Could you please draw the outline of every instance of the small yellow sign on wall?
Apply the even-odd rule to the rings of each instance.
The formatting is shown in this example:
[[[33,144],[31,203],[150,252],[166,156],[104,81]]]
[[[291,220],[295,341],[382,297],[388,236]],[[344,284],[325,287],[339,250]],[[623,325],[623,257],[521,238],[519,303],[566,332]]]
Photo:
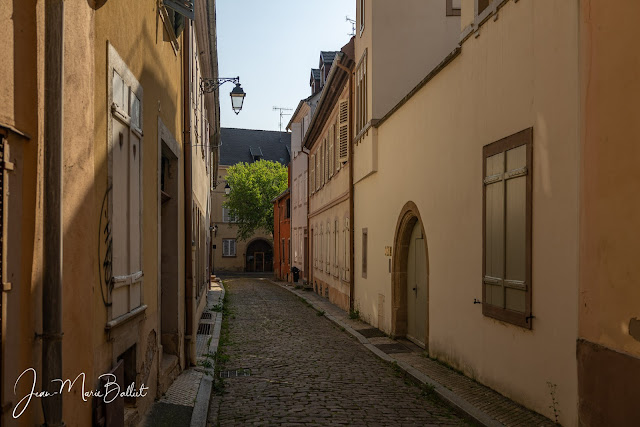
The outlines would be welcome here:
[[[392,247],[390,246],[385,246],[385,256],[391,256],[392,254]]]

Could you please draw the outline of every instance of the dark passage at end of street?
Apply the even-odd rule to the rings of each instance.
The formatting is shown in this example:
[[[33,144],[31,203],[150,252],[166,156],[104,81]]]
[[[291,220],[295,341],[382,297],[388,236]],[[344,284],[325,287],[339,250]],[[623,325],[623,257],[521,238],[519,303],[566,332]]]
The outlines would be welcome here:
[[[231,277],[224,280],[227,292],[226,324],[223,328],[219,358],[208,418],[209,425],[437,425],[466,425],[465,421],[427,389],[415,385],[390,364],[379,359],[301,299],[269,281],[255,277]]]

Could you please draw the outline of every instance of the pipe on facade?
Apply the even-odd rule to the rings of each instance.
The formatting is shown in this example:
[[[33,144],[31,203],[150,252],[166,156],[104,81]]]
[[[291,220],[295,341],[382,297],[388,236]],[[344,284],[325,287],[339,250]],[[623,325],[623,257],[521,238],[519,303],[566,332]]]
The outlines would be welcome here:
[[[350,219],[349,223],[350,227],[351,248],[350,253],[350,282],[349,303],[350,311],[354,311],[354,294],[355,288],[354,283],[355,277],[354,252],[353,248],[355,247],[354,216],[354,166],[353,168],[354,160],[353,142],[351,139],[349,143],[349,211]],[[354,103],[353,84],[354,76],[351,70],[346,69],[346,72],[348,76],[349,92],[349,105],[352,112],[353,110]],[[349,114],[349,125],[350,134],[353,127],[353,114]]]
[[[62,378],[62,272],[63,242],[62,204],[63,186],[62,176],[63,164],[63,124],[64,112],[63,108],[64,92],[64,0],[50,0],[45,2],[45,95],[44,148],[44,185],[43,218],[44,228],[42,312],[42,389],[54,395],[41,400],[45,425],[49,427],[63,426],[62,415],[62,396],[59,392],[59,385],[52,380]],[[57,384],[58,393],[54,392]]]
[[[193,331],[193,282],[192,259],[192,242],[193,238],[192,231],[192,170],[191,135],[191,118],[190,97],[191,89],[190,85],[191,31],[192,22],[187,20],[185,30],[183,34],[183,131],[184,163],[184,196],[185,204],[184,209],[185,221],[185,338],[189,338],[189,346],[185,348],[188,350],[185,356],[186,364],[191,358],[191,348],[195,343],[195,337]]]

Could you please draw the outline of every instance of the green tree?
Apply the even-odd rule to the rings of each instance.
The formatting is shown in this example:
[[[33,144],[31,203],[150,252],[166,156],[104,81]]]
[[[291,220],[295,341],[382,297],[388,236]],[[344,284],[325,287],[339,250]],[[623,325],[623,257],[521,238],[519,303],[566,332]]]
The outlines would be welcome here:
[[[249,239],[258,229],[265,229],[273,234],[274,229],[273,206],[272,200],[286,189],[288,185],[288,178],[287,167],[272,161],[261,160],[253,163],[239,163],[228,168],[226,179],[231,189],[230,193],[226,198],[224,205],[236,219],[238,227],[237,237],[241,240]]]

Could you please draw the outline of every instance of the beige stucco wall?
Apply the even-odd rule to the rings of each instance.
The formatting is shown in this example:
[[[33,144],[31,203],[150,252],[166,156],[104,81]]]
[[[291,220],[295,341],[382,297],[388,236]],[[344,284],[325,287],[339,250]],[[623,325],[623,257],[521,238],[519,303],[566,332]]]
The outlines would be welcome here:
[[[111,0],[95,12],[95,70],[94,91],[95,113],[95,194],[99,204],[106,190],[107,178],[107,122],[109,115],[107,96],[107,42],[113,46],[144,89],[143,103],[142,180],[143,195],[142,248],[144,278],[143,283],[143,302],[147,307],[144,320],[121,326],[122,343],[132,334],[137,343],[137,365],[139,372],[148,370],[149,375],[144,384],[150,387],[147,397],[139,399],[138,411],[144,414],[153,401],[156,391],[160,340],[158,312],[158,202],[158,120],[159,116],[182,148],[182,58],[180,52],[176,53],[169,42],[157,10],[157,2],[148,0],[133,3],[125,0]],[[93,296],[95,319],[93,333],[93,350],[96,372],[105,372],[109,370],[122,350],[118,340],[107,343],[104,331],[107,314],[98,291]],[[178,246],[178,259],[184,259],[184,238],[182,232]],[[180,288],[184,288],[184,265],[179,265]],[[180,206],[184,206],[184,193],[180,191],[179,199]],[[153,355],[149,367],[147,349],[152,346],[149,353]],[[177,161],[183,171],[183,156]],[[181,217],[179,227],[184,231],[184,223]]]
[[[224,271],[244,271],[245,267],[246,250],[249,244],[257,239],[262,239],[268,242],[273,250],[273,237],[271,233],[266,231],[256,232],[249,240],[241,240],[237,239],[237,226],[232,223],[223,222],[223,204],[226,199],[224,188],[228,165],[219,165],[218,172],[217,187],[212,192],[212,223],[218,227],[216,235],[213,240],[213,244],[217,247],[213,249],[214,269],[214,274]],[[223,250],[222,243],[223,239],[236,239],[236,256],[232,257],[222,257]]]
[[[368,83],[371,89],[369,119],[380,119],[398,102],[437,64],[457,45],[460,25],[460,16],[446,16],[446,1],[405,0],[398,2],[390,2],[386,0],[369,0],[366,14],[371,15],[372,23],[374,29],[371,39],[370,50],[372,54],[369,71],[371,78]],[[356,50],[356,63],[361,59],[361,53]]]
[[[391,332],[391,278],[384,246],[393,246],[395,229],[401,209],[409,200],[416,203],[424,223],[428,249],[429,285],[429,353],[526,406],[551,417],[548,381],[556,384],[562,425],[576,425],[577,395],[575,349],[577,332],[578,212],[578,161],[577,3],[524,1],[506,3],[497,21],[490,20],[481,28],[479,37],[466,40],[460,55],[378,128],[378,172],[355,184],[355,231],[368,227],[369,267],[368,279],[361,278],[361,240],[355,237],[355,305],[368,322],[377,325],[379,295],[385,299],[382,330]],[[531,332],[481,315],[481,306],[473,304],[474,298],[482,299],[482,146],[529,127],[533,127],[533,313],[536,317]]]
[[[345,257],[344,231],[345,221],[349,219],[349,204],[351,193],[349,186],[349,163],[344,163],[332,177],[326,177],[325,182],[316,193],[309,191],[308,213],[309,217],[309,259],[311,284],[318,293],[329,297],[330,301],[345,310],[349,310],[350,290],[350,283],[348,269],[351,245],[348,244]],[[349,85],[347,80],[336,102],[333,106],[327,120],[323,123],[318,137],[311,145],[309,159],[315,154],[319,155],[322,142],[331,130],[331,126],[335,124],[337,129],[338,107],[341,101],[349,99]],[[336,267],[334,256],[336,235],[339,243],[338,264]],[[337,158],[338,138],[336,138],[333,155]],[[338,233],[335,233],[335,221],[338,221]],[[329,259],[329,271],[326,264],[327,255]],[[318,253],[314,255],[314,248],[318,248]],[[320,179],[316,169],[316,180]],[[326,236],[330,229],[330,239]],[[327,241],[330,245],[327,251]]]
[[[33,401],[19,419],[13,419],[12,412],[19,397],[28,394],[30,377],[19,383],[15,395],[13,387],[19,375],[29,367],[35,368],[41,379],[41,340],[34,335],[42,332],[42,231],[44,84],[44,2],[15,6],[3,0],[1,23],[3,42],[1,46],[5,62],[0,77],[0,125],[13,127],[28,135],[28,139],[9,133],[8,161],[14,162],[14,170],[7,174],[8,204],[4,207],[9,223],[6,280],[11,283],[11,291],[3,292],[2,317],[2,406],[7,408],[0,421],[3,426],[34,425],[43,422],[41,403]],[[92,12],[84,1],[67,1],[64,20],[75,24],[65,28],[64,77],[65,82],[63,152],[63,185],[65,197],[63,205],[63,274],[63,377],[74,378],[81,372],[87,373],[88,383],[93,384],[93,358],[91,346],[93,284],[96,278],[96,259],[86,249],[97,246],[97,227],[93,224],[97,211],[92,185],[93,175],[93,98],[86,95],[92,92],[93,74]],[[82,401],[79,388],[63,396],[64,419],[68,425],[79,425],[91,417],[91,404]]]
[[[580,337],[612,349],[640,357],[640,330],[633,337],[630,325],[640,320],[640,265],[637,261],[640,250],[640,242],[637,237],[640,233],[640,199],[637,195],[640,187],[640,173],[637,166],[640,151],[637,142],[640,135],[639,108],[636,95],[640,92],[638,73],[640,54],[636,49],[629,49],[627,43],[638,38],[638,28],[633,19],[640,13],[638,1],[615,1],[615,7],[591,1],[582,1],[581,26],[581,98],[584,105],[582,127],[584,142],[582,157],[582,178],[580,268]]]

